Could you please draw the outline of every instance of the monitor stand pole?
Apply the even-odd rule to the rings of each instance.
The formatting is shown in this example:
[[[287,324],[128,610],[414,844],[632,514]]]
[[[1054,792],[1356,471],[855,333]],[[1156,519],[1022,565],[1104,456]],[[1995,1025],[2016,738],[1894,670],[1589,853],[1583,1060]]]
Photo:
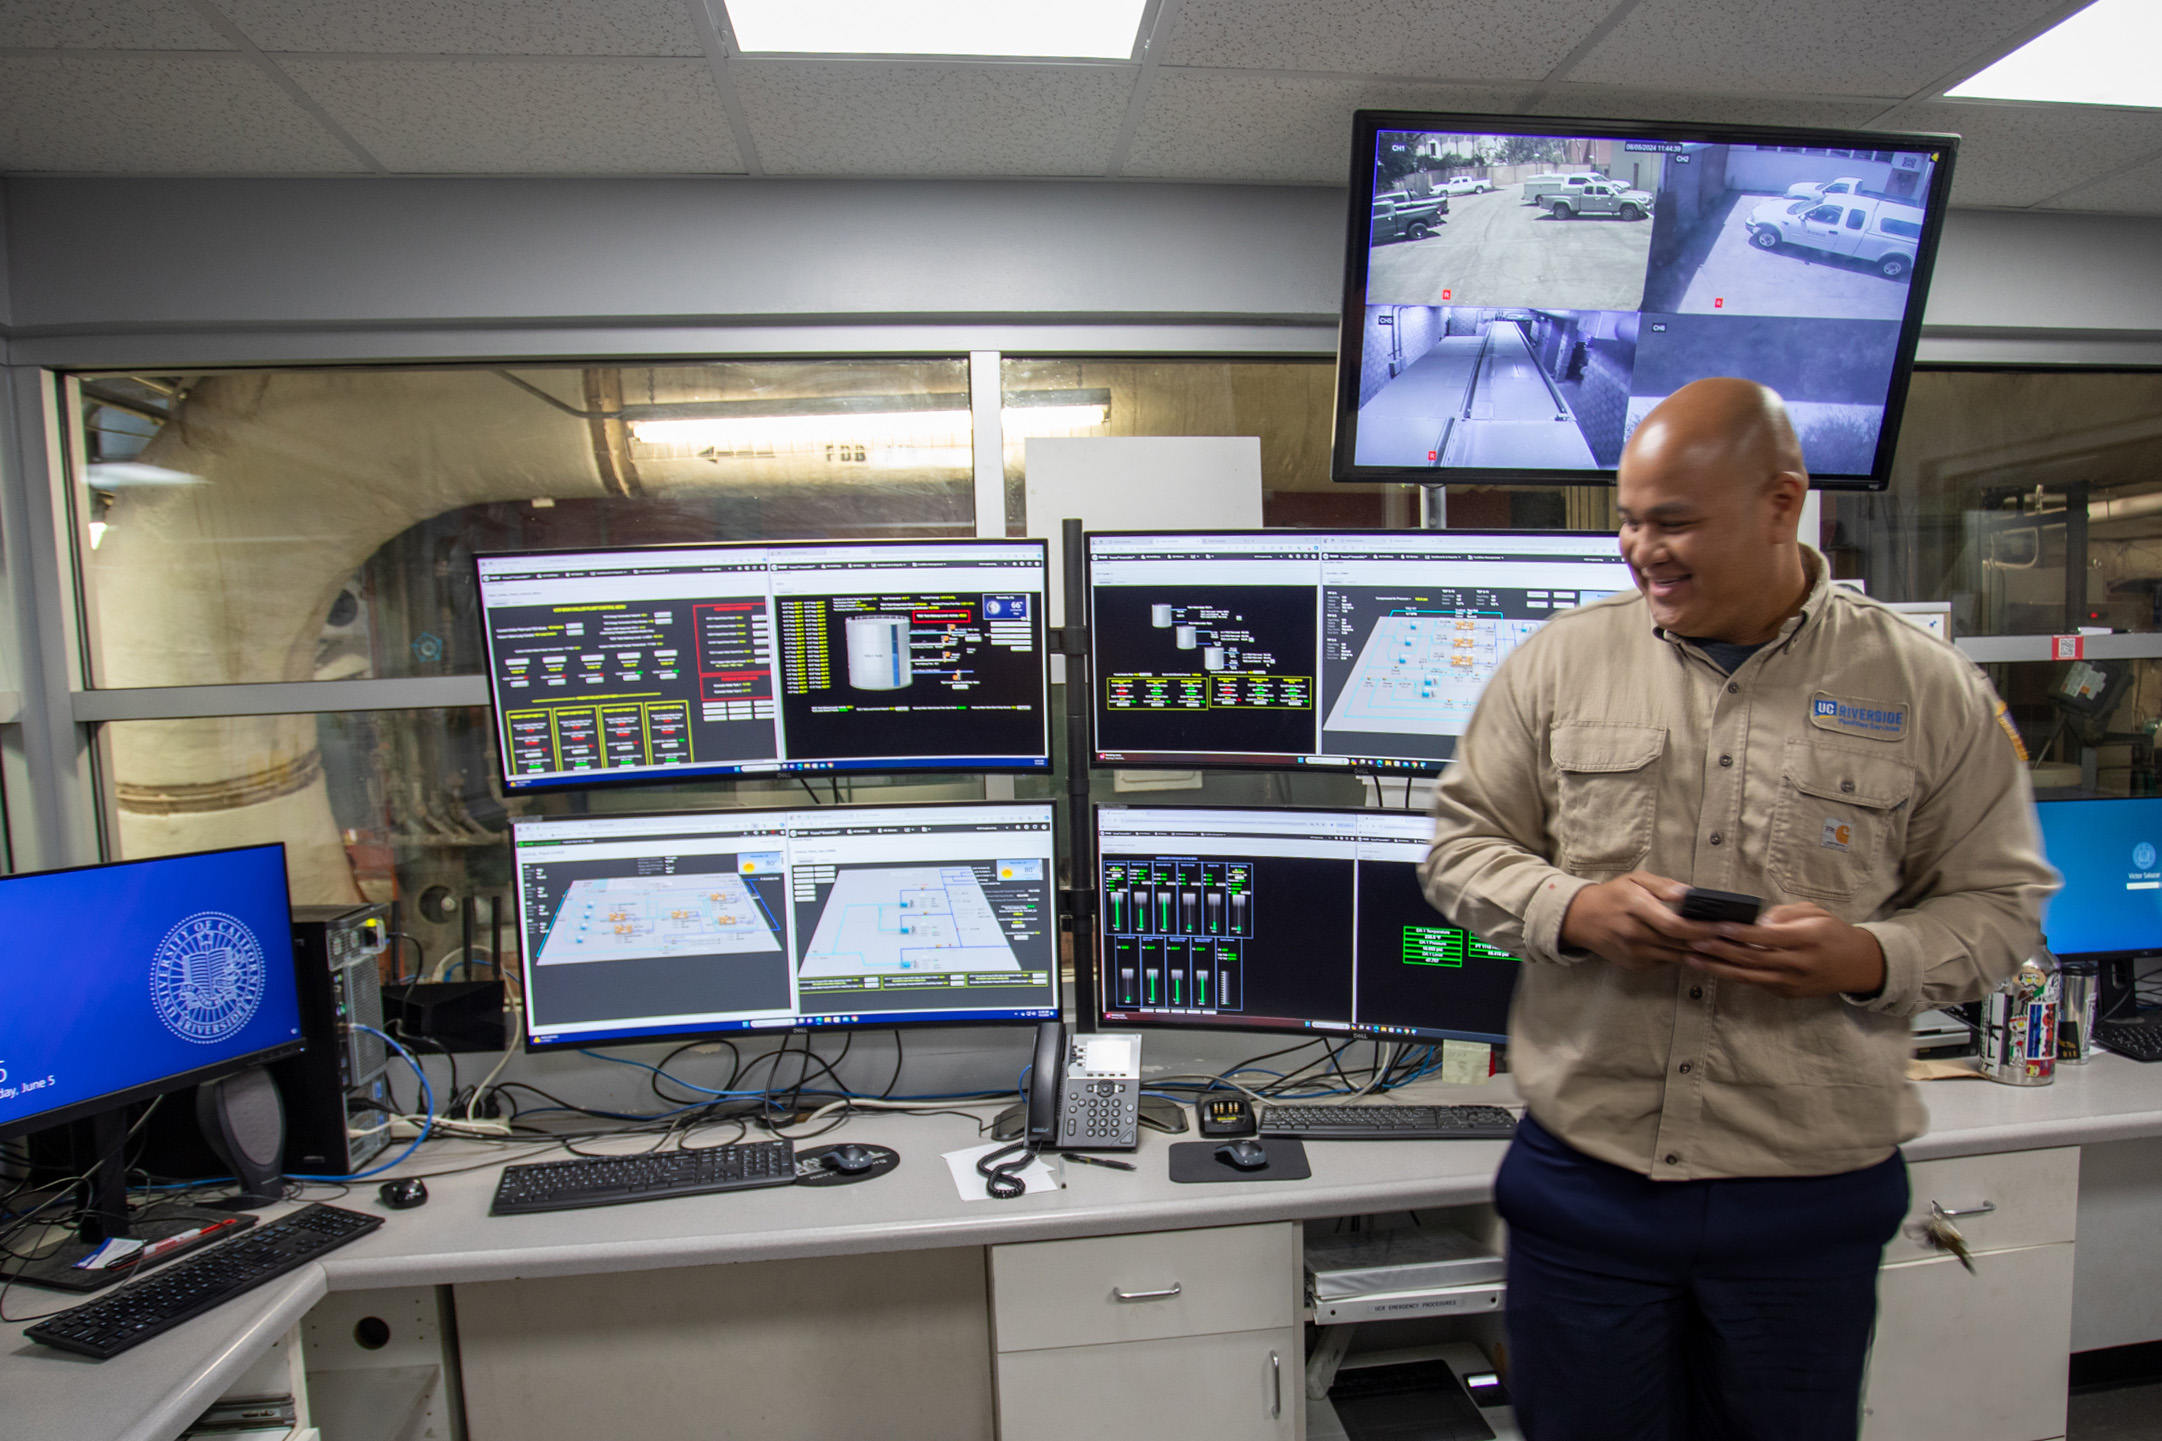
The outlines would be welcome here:
[[[85,1270],[76,1266],[110,1238],[132,1238],[149,1243],[187,1233],[210,1223],[232,1219],[230,1212],[161,1205],[157,1217],[131,1216],[127,1202],[125,1149],[128,1133],[126,1108],[103,1111],[70,1126],[72,1168],[80,1178],[73,1189],[79,1204],[72,1235],[56,1244],[26,1239],[17,1243],[35,1259],[0,1256],[0,1278],[64,1292],[85,1293],[102,1289],[134,1274],[133,1269]],[[175,1247],[156,1259],[158,1263],[185,1253],[192,1245]],[[64,1218],[63,1201],[54,1197],[54,1212]],[[52,1230],[61,1230],[64,1223],[56,1218]],[[24,1234],[35,1237],[34,1226]]]

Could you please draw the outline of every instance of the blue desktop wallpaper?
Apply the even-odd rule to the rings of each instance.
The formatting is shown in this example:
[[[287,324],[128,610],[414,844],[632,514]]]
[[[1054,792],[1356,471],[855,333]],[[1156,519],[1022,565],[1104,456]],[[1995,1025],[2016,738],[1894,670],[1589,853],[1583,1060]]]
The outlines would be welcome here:
[[[2162,798],[2038,802],[2037,806],[2047,859],[2064,875],[2064,888],[2046,907],[2043,928],[2049,949],[2057,955],[2162,949]]]
[[[284,1044],[301,1035],[283,847],[269,846],[0,879],[0,1135],[49,1112]]]

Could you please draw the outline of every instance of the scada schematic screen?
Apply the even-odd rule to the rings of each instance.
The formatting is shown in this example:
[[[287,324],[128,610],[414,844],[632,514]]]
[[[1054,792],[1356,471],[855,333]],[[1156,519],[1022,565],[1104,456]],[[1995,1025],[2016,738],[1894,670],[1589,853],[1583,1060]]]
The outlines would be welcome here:
[[[539,1048],[768,1028],[1042,1019],[1057,1014],[1052,897],[1052,808],[1046,803],[993,803],[549,818],[515,823],[529,1046]]]
[[[1032,770],[1048,768],[1044,541],[950,541],[716,545],[483,555],[477,565],[505,784],[511,790],[718,775],[931,769]]]
[[[1099,534],[1088,537],[1096,761],[1113,766],[1264,765],[1430,772],[1451,759],[1484,687],[1509,654],[1556,614],[1635,585],[1611,534],[1257,531],[1213,533]]]

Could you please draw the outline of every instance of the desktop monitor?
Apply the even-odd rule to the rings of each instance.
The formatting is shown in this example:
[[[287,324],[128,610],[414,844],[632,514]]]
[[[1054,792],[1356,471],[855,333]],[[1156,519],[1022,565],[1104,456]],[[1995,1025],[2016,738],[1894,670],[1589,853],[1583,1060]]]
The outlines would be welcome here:
[[[2162,951],[2162,797],[2123,799],[2090,799],[2037,802],[2037,811],[2046,858],[2063,876],[2063,887],[2046,905],[2042,928],[2048,949],[2061,956],[2102,955]]]
[[[1286,1032],[1420,1042],[1453,1038],[1504,1042],[1519,961],[1437,914],[1421,892],[1417,871],[1432,839],[1433,820],[1421,811],[1105,806],[1097,808],[1097,1008],[1104,1027],[1160,1026]]]
[[[1878,490],[1886,485],[1951,181],[1956,137],[1700,124],[1360,111],[1354,122],[1332,474],[1337,481],[1580,483],[1610,481],[1632,428],[1670,392],[1699,377],[1736,375],[1766,383],[1786,398],[1814,485]]]
[[[1048,679],[1044,601],[1049,558],[1044,540],[952,540],[719,544],[486,554],[475,558],[504,783],[509,790],[753,774],[930,770],[1039,771],[1049,768]]]
[[[538,1050],[796,1028],[1034,1022],[1058,1017],[1053,809],[1050,802],[974,803],[711,811],[524,819],[513,822],[527,1049]]]
[[[1612,533],[1266,530],[1238,532],[1093,533],[1087,537],[1095,763],[1123,767],[1316,767],[1413,773],[1436,771],[1451,758],[1486,682],[1505,657],[1557,612],[1635,586]]]
[[[0,970],[0,1139],[106,1112],[298,1052],[303,1047],[283,845],[268,845],[0,877],[0,933],[8,937],[10,962]]]

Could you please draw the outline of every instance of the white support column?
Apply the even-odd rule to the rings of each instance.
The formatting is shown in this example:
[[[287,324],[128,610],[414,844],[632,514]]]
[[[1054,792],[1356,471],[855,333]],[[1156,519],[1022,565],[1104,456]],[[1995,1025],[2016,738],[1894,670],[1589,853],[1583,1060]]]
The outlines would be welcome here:
[[[63,498],[57,378],[33,367],[0,367],[0,518],[8,603],[6,645],[13,658],[12,688],[20,695],[16,724],[0,726],[0,774],[4,774],[10,848],[15,869],[31,870],[89,863],[101,860],[88,728],[75,722],[71,692],[82,684],[74,628],[74,560]]]
[[[1003,452],[1002,400],[999,351],[975,351],[970,353],[970,383],[972,416],[975,511],[975,534],[979,537],[1003,538],[1006,533],[1006,509]]]

